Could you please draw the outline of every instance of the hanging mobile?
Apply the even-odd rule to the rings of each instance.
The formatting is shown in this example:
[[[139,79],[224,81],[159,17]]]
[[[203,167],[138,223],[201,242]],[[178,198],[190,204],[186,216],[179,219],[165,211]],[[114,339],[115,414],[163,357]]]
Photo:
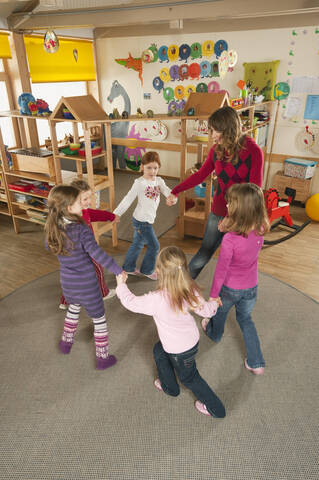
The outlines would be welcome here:
[[[50,29],[45,33],[43,41],[43,46],[46,52],[49,53],[56,53],[59,48],[59,41],[57,36],[53,30]]]

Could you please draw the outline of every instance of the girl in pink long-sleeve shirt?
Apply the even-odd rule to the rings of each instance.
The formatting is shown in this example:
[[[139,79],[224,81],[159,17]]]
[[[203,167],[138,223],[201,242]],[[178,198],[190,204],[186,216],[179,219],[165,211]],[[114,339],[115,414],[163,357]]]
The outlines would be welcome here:
[[[195,320],[189,311],[193,311],[203,317],[215,315],[217,308],[217,303],[213,301],[206,302],[201,295],[199,288],[189,275],[185,254],[178,247],[173,246],[162,249],[159,254],[156,263],[159,285],[159,289],[142,296],[135,296],[128,288],[123,277],[117,277],[118,284],[116,292],[121,302],[128,310],[152,316],[156,324],[160,340],[155,344],[153,352],[158,371],[158,377],[154,383],[155,387],[169,395],[174,396],[179,395],[179,386],[176,379],[175,372],[181,382],[194,393],[197,399],[195,406],[198,411],[206,415],[221,418],[225,417],[225,410],[223,404],[199,373],[196,366],[195,357],[198,349],[199,333]]]
[[[236,310],[236,319],[242,331],[247,353],[244,365],[251,372],[258,375],[264,373],[265,362],[261,350],[258,336],[255,325],[251,318],[251,313],[257,299],[258,270],[258,256],[263,244],[263,234],[269,230],[269,223],[264,201],[263,193],[260,187],[252,183],[234,184],[229,188],[226,195],[228,212],[228,216],[222,222],[219,227],[225,234],[221,244],[221,248],[210,293],[210,298],[216,300],[220,305],[216,316],[210,319],[206,318],[202,321],[202,326],[207,335],[215,342],[219,342],[222,337],[228,312],[234,305]]]

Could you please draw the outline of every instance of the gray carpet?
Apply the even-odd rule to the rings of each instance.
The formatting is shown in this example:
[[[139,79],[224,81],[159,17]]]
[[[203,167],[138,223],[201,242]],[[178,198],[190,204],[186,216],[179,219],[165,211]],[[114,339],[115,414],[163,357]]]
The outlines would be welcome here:
[[[159,207],[158,207],[156,219],[154,225],[154,230],[158,238],[168,231],[171,228],[175,225],[178,214],[178,204],[171,207],[166,206],[165,197],[161,195]],[[114,171],[115,197],[115,205],[117,206],[123,198],[128,192],[139,175]],[[121,216],[121,220],[117,227],[119,239],[132,242],[133,235],[132,220],[132,215],[138,201],[135,200],[129,209]],[[180,182],[176,179],[164,179],[167,186],[171,189]],[[103,192],[102,195],[102,200],[107,201],[107,194]],[[105,236],[111,236],[111,232],[107,232]]]
[[[227,415],[222,421],[206,417],[195,411],[193,395],[183,387],[178,398],[170,398],[153,387],[155,374],[152,347],[157,337],[152,318],[127,312],[115,297],[107,302],[111,350],[118,358],[118,364],[106,371],[96,371],[92,326],[86,314],[82,312],[79,330],[71,353],[68,357],[59,353],[58,344],[65,314],[57,308],[59,293],[58,271],[32,282],[0,301],[0,359],[1,363],[0,442],[0,478],[26,480],[91,480],[317,480],[319,476],[318,404],[319,392],[318,371],[319,305],[304,294],[266,275],[260,275],[259,300],[253,313],[267,364],[265,376],[255,377],[243,368],[244,350],[242,338],[232,312],[228,321],[224,338],[220,344],[213,344],[202,332],[197,364],[200,372],[225,403]],[[129,277],[129,285],[134,293],[141,294],[155,287],[155,283],[143,278]],[[208,291],[214,265],[213,261],[198,278]],[[114,276],[108,275],[110,285],[114,287]]]

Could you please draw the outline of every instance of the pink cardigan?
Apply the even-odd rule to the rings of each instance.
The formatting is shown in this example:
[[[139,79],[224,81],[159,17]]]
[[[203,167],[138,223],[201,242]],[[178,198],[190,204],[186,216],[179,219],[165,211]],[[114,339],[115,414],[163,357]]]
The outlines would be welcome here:
[[[175,311],[171,308],[168,294],[162,291],[153,291],[141,296],[135,296],[129,289],[126,284],[120,284],[116,290],[117,295],[124,307],[131,311],[148,315],[153,316],[155,322],[157,327],[159,337],[165,351],[168,353],[176,354],[184,352],[192,348],[199,340],[199,331],[194,318],[186,308],[184,312],[179,311]],[[193,311],[200,316],[205,317],[210,317],[216,314],[218,304],[214,301],[206,301],[201,298],[201,306]]]
[[[233,289],[248,289],[254,287],[258,284],[258,256],[263,245],[264,237],[256,234],[254,231],[251,231],[246,238],[233,232],[229,232],[225,234],[222,240],[220,252],[209,297],[216,298],[220,295],[220,291],[223,285]]]

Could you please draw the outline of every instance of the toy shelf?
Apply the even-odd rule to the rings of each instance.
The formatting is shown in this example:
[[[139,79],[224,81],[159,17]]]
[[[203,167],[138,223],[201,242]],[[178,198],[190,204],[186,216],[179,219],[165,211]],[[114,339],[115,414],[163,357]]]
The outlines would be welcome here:
[[[8,170],[6,173],[7,176],[12,176],[19,177],[32,180],[38,181],[51,183],[55,183],[56,177],[50,177],[46,175],[33,172],[29,172],[14,170]]]
[[[16,219],[27,221],[29,222],[38,224],[43,226],[45,223],[45,221],[43,221],[33,218],[29,217],[26,213],[18,213],[20,214],[15,214],[14,213],[13,218]],[[29,208],[31,208],[30,206]]]
[[[21,194],[35,197],[37,198],[41,198],[46,199],[49,197],[44,195],[38,194],[36,194],[32,192],[24,192],[10,188],[8,188],[9,191],[13,193]],[[14,203],[13,201],[12,203]]]
[[[48,209],[46,208],[35,207],[35,206],[24,203],[18,202],[10,202],[13,203],[11,204],[26,210],[28,209],[37,210],[43,212],[48,212]]]
[[[72,160],[77,160],[85,163],[86,162],[86,158],[85,156],[75,155],[64,155],[58,154],[60,155],[56,155],[56,158]],[[103,157],[105,157],[106,153],[107,152],[103,151],[99,154],[93,155],[91,156],[92,160]],[[92,139],[91,136],[90,138]]]
[[[94,193],[107,189],[109,196],[109,208],[111,211],[115,208],[114,199],[115,195],[114,190],[113,164],[112,155],[111,127],[106,113],[92,95],[83,95],[85,96],[66,97],[62,97],[51,115],[49,121],[54,161],[57,178],[57,183],[62,183],[63,179],[63,175],[61,167],[61,160],[75,161],[76,171],[73,177],[83,178],[83,165],[85,165],[87,172],[86,179],[92,191],[92,208],[97,208],[96,199]],[[78,124],[82,124],[83,134],[83,138],[85,149],[85,156],[75,155],[63,155],[59,150],[56,132],[56,125],[60,122],[71,122],[73,130],[74,143],[80,143],[80,139],[78,129]],[[107,231],[112,229],[112,240],[113,246],[117,246],[117,227],[115,222],[94,222],[93,227],[96,240],[99,242],[101,235]],[[107,175],[98,175],[94,174],[93,161],[99,158],[103,160],[103,166],[107,164]],[[96,139],[100,138],[101,146],[105,145],[107,150],[95,155],[92,154],[91,145],[92,137]],[[70,119],[64,118],[63,111],[66,107],[74,118]],[[97,136],[96,129],[99,133]]]

